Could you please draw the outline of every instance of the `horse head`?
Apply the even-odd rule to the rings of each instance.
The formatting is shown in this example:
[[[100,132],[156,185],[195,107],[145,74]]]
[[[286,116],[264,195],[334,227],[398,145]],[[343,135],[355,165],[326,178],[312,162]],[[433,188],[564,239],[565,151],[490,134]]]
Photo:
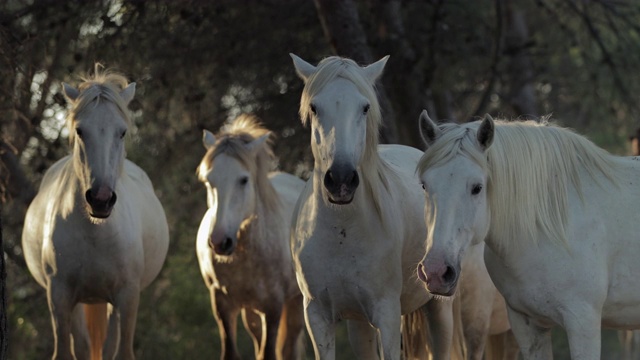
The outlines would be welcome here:
[[[483,154],[491,144],[493,133],[493,121],[489,116],[482,122],[475,136],[469,136],[467,129],[456,125],[447,125],[445,132],[433,122],[424,110],[420,117],[421,134],[428,148],[417,167],[425,194],[425,221],[427,226],[426,255],[418,266],[418,277],[423,281],[430,292],[439,295],[449,296],[455,293],[464,254],[469,247],[483,241],[489,231],[490,211],[487,198],[488,172],[482,161]]]
[[[126,80],[121,75],[96,75],[96,79],[88,80],[77,89],[67,84],[63,84],[63,93],[72,106],[69,116],[69,125],[70,141],[73,148],[73,158],[75,171],[85,198],[89,215],[94,218],[103,219],[109,217],[117,199],[116,190],[116,183],[121,174],[125,156],[125,145],[124,138],[128,128],[129,120],[126,114],[126,107],[133,97],[135,92],[135,83],[126,85]]]
[[[380,110],[374,87],[375,82],[382,73],[388,57],[362,68],[352,60],[335,56],[324,59],[315,67],[291,53],[296,71],[305,83],[300,106],[300,114],[304,123],[310,118],[312,135],[311,147],[315,162],[314,169],[321,175],[323,192],[330,203],[341,205],[350,204],[360,183],[360,172],[369,152],[376,152]]]

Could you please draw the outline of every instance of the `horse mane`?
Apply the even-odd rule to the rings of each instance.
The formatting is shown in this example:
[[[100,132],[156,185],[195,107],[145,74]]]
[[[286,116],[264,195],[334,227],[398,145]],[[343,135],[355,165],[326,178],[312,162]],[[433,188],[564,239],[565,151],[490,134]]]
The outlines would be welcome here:
[[[604,177],[617,184],[615,157],[571,130],[550,124],[531,121],[520,122],[496,121],[494,141],[485,154],[479,147],[476,136],[480,121],[462,125],[452,124],[441,125],[442,133],[428,149],[418,163],[418,172],[423,173],[428,167],[436,167],[459,155],[467,157],[479,165],[488,174],[487,195],[492,219],[488,236],[495,242],[500,250],[507,251],[521,241],[537,242],[538,237],[544,236],[559,244],[566,245],[566,226],[568,218],[568,192],[572,185],[583,201],[580,175],[583,170],[598,183],[598,178]]]
[[[376,211],[382,221],[386,218],[383,214],[383,201],[380,197],[383,192],[389,195],[389,182],[387,177],[396,175],[386,162],[382,161],[378,154],[378,145],[379,129],[382,123],[382,116],[375,85],[365,77],[360,66],[351,59],[335,56],[324,58],[317,66],[317,70],[306,81],[301,97],[299,112],[302,122],[306,125],[310,116],[310,101],[317,94],[329,83],[337,78],[342,78],[352,82],[357,88],[360,93],[368,99],[370,107],[367,117],[367,131],[362,165],[360,169],[363,175],[364,190],[370,195],[373,200]]]
[[[129,83],[125,76],[110,69],[104,69],[101,64],[96,62],[93,75],[86,75],[81,78],[82,82],[78,85],[79,97],[73,102],[67,117],[67,125],[71,129],[76,118],[80,115],[92,109],[102,100],[109,101],[116,105],[127,125],[130,126],[131,122],[127,109],[127,105],[120,95],[121,91],[127,87]],[[75,136],[75,131],[69,131],[69,139],[72,144]]]
[[[218,155],[223,154],[236,159],[247,168],[255,179],[258,195],[264,206],[270,210],[276,210],[280,205],[280,200],[268,177],[269,172],[275,167],[275,156],[271,148],[270,139],[262,145],[254,155],[245,145],[260,137],[269,133],[269,130],[262,126],[258,117],[248,114],[241,114],[230,123],[222,127],[216,135],[216,143],[207,150],[196,171],[199,180],[205,182],[208,169],[210,169],[214,160]]]

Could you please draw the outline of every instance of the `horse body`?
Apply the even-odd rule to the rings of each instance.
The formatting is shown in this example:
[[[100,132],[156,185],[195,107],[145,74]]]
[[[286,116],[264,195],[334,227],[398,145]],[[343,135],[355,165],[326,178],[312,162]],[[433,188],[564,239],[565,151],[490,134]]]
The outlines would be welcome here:
[[[610,155],[578,135],[557,127],[531,124],[508,124],[487,118],[482,123],[439,128],[434,124],[427,124],[433,150],[428,149],[421,163],[420,170],[430,198],[454,198],[454,204],[436,200],[438,211],[448,220],[434,219],[433,249],[443,263],[455,264],[456,253],[464,249],[463,238],[474,237],[474,243],[486,238],[485,258],[489,274],[507,302],[510,322],[525,359],[547,359],[552,357],[550,327],[561,326],[567,331],[571,354],[573,359],[596,359],[600,357],[600,333],[602,327],[626,329],[640,327],[640,281],[634,276],[640,269],[637,259],[640,254],[637,237],[640,226],[640,216],[632,208],[632,200],[640,195],[636,180],[640,174],[640,163],[634,158],[618,158]],[[456,179],[454,183],[438,181],[445,173]],[[463,228],[469,236],[456,236],[452,229]],[[435,287],[442,288],[452,285],[444,281],[441,287],[436,280]]]
[[[133,359],[133,339],[140,291],[148,285],[160,273],[168,248],[168,228],[164,212],[147,175],[133,163],[125,159],[117,140],[102,139],[95,134],[110,135],[113,125],[117,129],[126,123],[118,124],[118,112],[123,112],[123,104],[117,104],[116,87],[108,82],[114,78],[97,76],[81,86],[82,92],[73,94],[75,89],[65,87],[65,93],[74,106],[69,125],[83,128],[85,136],[71,136],[75,154],[62,158],[46,172],[37,195],[27,211],[22,239],[26,262],[34,278],[46,289],[54,332],[55,343],[54,358],[69,359],[72,355],[70,334],[73,334],[74,355],[79,358],[88,358],[88,341],[84,315],[76,304],[112,304],[114,311],[110,317],[106,345],[102,350],[102,335],[91,334],[92,358],[100,356],[111,359],[117,351],[122,359]],[[95,91],[97,86],[101,92],[93,98],[82,99],[85,93]],[[106,305],[96,319],[106,321]],[[99,155],[103,144],[110,145],[105,155]],[[97,112],[99,121],[91,122],[93,111]],[[110,159],[105,163],[95,164],[95,159]],[[86,318],[90,331],[94,318]],[[110,151],[121,154],[110,158]],[[102,130],[91,132],[93,126]],[[127,88],[121,94],[125,99],[126,95]],[[119,133],[115,137],[121,139],[123,135]],[[117,202],[115,194],[121,194]]]
[[[426,230],[422,217],[423,206],[414,169],[420,154],[418,150],[398,145],[378,146],[378,127],[381,121],[380,110],[373,85],[382,72],[387,58],[365,67],[360,67],[351,60],[337,57],[326,58],[316,67],[292,54],[297,74],[306,82],[300,104],[300,114],[303,121],[311,120],[311,147],[314,157],[313,174],[301,195],[294,213],[292,231],[292,249],[298,282],[304,298],[306,320],[317,359],[333,359],[335,355],[335,324],[342,319],[348,319],[349,341],[358,358],[367,359],[379,358],[398,359],[401,353],[401,323],[404,318],[403,329],[411,331],[402,338],[414,342],[410,347],[405,342],[404,351],[424,351],[428,330],[433,336],[432,348],[435,358],[451,358],[452,343],[457,354],[462,352],[454,338],[454,325],[458,319],[453,311],[453,301],[429,301],[433,298],[420,287],[414,271],[420,257],[416,250],[423,247]],[[428,329],[424,322],[417,322],[426,303]],[[425,357],[417,352],[408,356]]]
[[[376,214],[364,214],[374,210],[374,203],[361,193],[366,190],[358,187],[352,205],[344,207],[325,206],[320,191],[314,191],[315,187],[321,186],[320,173],[316,171],[302,194],[294,222],[296,224],[293,247],[300,286],[307,298],[329,303],[326,316],[331,319],[352,318],[369,321],[374,317],[376,302],[395,302],[402,314],[411,313],[429,300],[429,295],[421,289],[411,265],[420,261],[420,255],[413,250],[422,243],[417,240],[424,236],[424,228],[418,225],[422,222],[420,215],[423,206],[419,198],[404,193],[404,188],[417,189],[416,180],[409,169],[416,163],[420,155],[418,150],[404,146],[394,145],[381,145],[380,150],[381,159],[397,161],[394,167],[400,177],[385,199],[385,207],[394,208],[399,211],[388,213],[388,222],[398,224],[391,233],[381,221],[372,221]]]
[[[261,359],[295,359],[301,356],[300,337],[303,332],[302,301],[295,279],[288,240],[288,231],[294,205],[304,185],[303,181],[292,175],[280,172],[267,173],[263,165],[244,171],[245,165],[233,155],[255,142],[256,149],[246,151],[251,162],[260,164],[268,161],[271,153],[262,142],[269,135],[267,131],[259,127],[253,118],[241,117],[235,121],[235,129],[221,132],[214,144],[208,144],[208,152],[199,169],[200,178],[208,186],[209,208],[202,221],[198,233],[196,248],[202,274],[206,284],[211,293],[212,307],[219,326],[223,350],[221,355],[222,359],[234,359],[239,357],[236,345],[236,320],[241,311],[245,326],[253,338],[256,358]],[[219,235],[233,239],[229,245],[219,239]],[[234,212],[235,203],[245,204],[240,212]],[[248,195],[237,188],[248,188]],[[223,175],[228,175],[231,181],[225,181]],[[234,146],[238,150],[225,150]],[[245,183],[240,186],[237,179]]]

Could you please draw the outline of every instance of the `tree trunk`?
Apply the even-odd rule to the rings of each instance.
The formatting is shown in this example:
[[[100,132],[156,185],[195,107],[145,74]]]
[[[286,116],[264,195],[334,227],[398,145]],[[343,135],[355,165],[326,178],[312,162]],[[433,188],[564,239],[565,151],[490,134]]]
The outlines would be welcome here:
[[[366,35],[361,25],[357,7],[355,2],[351,0],[315,0],[315,4],[318,11],[319,18],[326,36],[332,48],[337,55],[352,59],[362,65],[367,65],[375,61],[367,41]],[[396,117],[390,101],[383,86],[378,86],[377,90],[383,117],[383,125],[380,130],[381,136],[382,143],[397,143]]]
[[[7,304],[6,299],[7,295],[6,282],[6,272],[4,258],[4,254],[0,251],[0,359],[6,359],[6,355],[8,346],[8,337],[7,314]],[[0,216],[0,249],[3,248],[3,236],[2,219]]]
[[[517,116],[523,116],[530,119],[536,119],[540,116],[537,103],[534,85],[534,76],[533,65],[527,49],[530,39],[523,11],[514,8],[513,4],[509,3],[507,11],[507,35],[505,41],[505,53],[511,56],[507,67],[507,72],[509,76],[508,93],[508,100],[514,111]]]

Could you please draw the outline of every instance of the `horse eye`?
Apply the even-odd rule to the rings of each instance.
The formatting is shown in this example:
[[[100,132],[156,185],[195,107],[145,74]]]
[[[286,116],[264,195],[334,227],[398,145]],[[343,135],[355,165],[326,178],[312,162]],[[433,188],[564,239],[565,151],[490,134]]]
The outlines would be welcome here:
[[[121,139],[125,137],[123,136],[125,136],[127,131],[125,130],[121,133],[120,137]]]
[[[368,104],[364,106],[363,111],[363,115],[366,115],[370,109],[370,105]]]
[[[317,113],[316,106],[314,104],[310,104],[310,108],[311,112],[315,115],[317,115]]]
[[[76,128],[76,133],[78,137],[82,138],[83,134],[82,130],[80,128]]]
[[[472,187],[472,192],[471,190],[472,195],[476,195],[480,193],[482,189],[482,185],[481,184],[477,184]]]
[[[240,178],[239,183],[239,184],[243,186],[247,184],[248,182],[248,177],[245,176],[245,177]]]
[[[425,192],[426,191],[426,187],[424,183],[421,183],[422,188]]]

